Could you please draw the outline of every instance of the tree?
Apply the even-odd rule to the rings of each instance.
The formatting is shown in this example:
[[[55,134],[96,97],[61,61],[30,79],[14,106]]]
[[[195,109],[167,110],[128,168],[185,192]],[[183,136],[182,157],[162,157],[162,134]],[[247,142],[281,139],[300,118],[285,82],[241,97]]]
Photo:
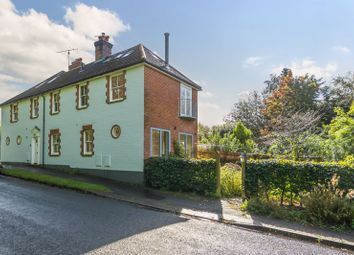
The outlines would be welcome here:
[[[320,93],[320,87],[323,83],[321,79],[316,79],[314,75],[294,76],[291,70],[284,68],[280,75],[271,75],[271,79],[264,82],[268,85],[267,86],[263,93],[265,98],[264,100],[265,108],[263,111],[264,116],[270,120],[270,127],[278,124],[279,117],[290,117],[295,112],[305,112],[317,110],[317,104]]]
[[[299,160],[300,152],[304,150],[305,141],[314,134],[316,128],[321,118],[321,116],[318,111],[309,111],[307,112],[295,112],[287,116],[278,116],[277,121],[278,125],[275,126],[272,131],[265,139],[268,140],[271,145],[270,150],[276,151],[278,153],[290,154],[294,160]]]
[[[333,160],[339,160],[344,158],[350,155],[354,155],[354,101],[349,109],[346,113],[342,108],[335,108],[336,117],[332,119],[331,123],[325,128],[328,133],[328,143],[330,144],[332,155]]]
[[[354,73],[349,72],[344,76],[338,76],[332,80],[332,86],[326,86],[320,90],[324,101],[321,102],[321,107],[323,111],[323,124],[329,124],[336,114],[334,110],[337,107],[341,107],[344,111],[348,111],[351,105],[354,100]]]
[[[266,120],[262,112],[264,109],[263,99],[261,95],[257,91],[253,91],[245,100],[241,100],[234,104],[232,111],[223,119],[228,123],[234,124],[240,120],[246,127],[250,129],[255,137],[260,137],[260,130],[264,128],[266,124]]]

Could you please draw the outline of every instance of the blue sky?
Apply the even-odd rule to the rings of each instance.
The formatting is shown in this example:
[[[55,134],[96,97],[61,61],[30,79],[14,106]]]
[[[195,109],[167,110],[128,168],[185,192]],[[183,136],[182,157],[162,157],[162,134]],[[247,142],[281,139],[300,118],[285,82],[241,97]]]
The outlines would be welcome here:
[[[353,42],[354,36],[353,28],[354,20],[354,1],[309,0],[287,1],[203,1],[199,0],[189,1],[185,0],[165,1],[159,0],[143,1],[129,0],[109,1],[19,1],[15,0],[11,2],[16,8],[15,14],[22,17],[28,14],[32,8],[36,13],[46,14],[50,22],[64,26],[75,32],[80,30],[75,27],[80,22],[73,18],[65,19],[69,8],[75,13],[79,4],[111,13],[124,24],[124,28],[114,32],[114,52],[142,43],[162,56],[164,52],[163,32],[171,32],[170,43],[170,62],[188,76],[202,85],[204,89],[200,96],[200,121],[209,125],[220,124],[224,115],[228,113],[236,101],[242,99],[252,90],[261,90],[264,86],[263,82],[274,72],[279,72],[282,67],[294,68],[296,75],[308,72],[324,77],[328,82],[334,76],[354,70]],[[6,96],[29,87],[32,81],[40,81],[39,74],[26,84],[12,80],[5,83],[9,92]],[[87,38],[102,32],[92,29],[88,31],[79,31]],[[7,71],[0,64],[0,75],[8,75]],[[1,97],[1,90],[5,91],[0,78],[0,100],[5,100],[5,96]],[[92,52],[85,48],[85,53],[88,57],[93,51],[93,45]],[[28,65],[32,65],[34,60],[28,59]],[[81,21],[92,17],[82,16]],[[10,70],[9,75],[15,76],[14,72]],[[59,62],[64,65],[61,69],[65,69],[65,62]],[[11,91],[10,84],[16,88]],[[46,73],[43,69],[43,80]],[[81,45],[71,45],[73,48]],[[26,30],[33,29],[26,26]],[[36,38],[31,35],[27,38]],[[50,34],[55,37],[57,33]],[[31,47],[27,46],[30,52]]]

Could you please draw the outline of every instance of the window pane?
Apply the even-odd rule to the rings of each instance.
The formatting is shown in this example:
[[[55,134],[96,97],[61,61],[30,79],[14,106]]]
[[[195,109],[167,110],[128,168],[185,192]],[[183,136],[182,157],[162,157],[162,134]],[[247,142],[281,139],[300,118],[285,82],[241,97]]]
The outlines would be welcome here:
[[[193,148],[192,141],[192,135],[187,135],[186,138],[187,142],[186,140],[186,154],[188,157],[192,157],[192,146]]]
[[[153,129],[152,132],[152,142],[151,140],[152,146],[152,155],[150,156],[156,157],[160,156],[160,131],[158,130]]]
[[[169,155],[169,132],[165,131],[162,131],[162,149],[161,154],[162,156],[166,156]]]

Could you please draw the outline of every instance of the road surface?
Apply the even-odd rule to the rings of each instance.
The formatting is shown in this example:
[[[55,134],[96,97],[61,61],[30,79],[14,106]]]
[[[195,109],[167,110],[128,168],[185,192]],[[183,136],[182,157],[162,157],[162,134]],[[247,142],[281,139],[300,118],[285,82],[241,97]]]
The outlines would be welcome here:
[[[173,214],[149,210],[130,204],[68,190],[60,189],[24,181],[0,176],[0,255],[15,254],[98,254],[249,254],[293,254],[351,254],[347,251],[324,246],[238,228],[219,223],[183,218]]]

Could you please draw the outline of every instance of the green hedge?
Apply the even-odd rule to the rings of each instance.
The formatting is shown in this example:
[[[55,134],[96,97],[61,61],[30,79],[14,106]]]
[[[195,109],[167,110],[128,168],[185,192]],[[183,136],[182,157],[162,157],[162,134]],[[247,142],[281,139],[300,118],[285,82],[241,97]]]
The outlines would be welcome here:
[[[327,183],[332,177],[336,173],[340,178],[338,187],[345,190],[354,189],[354,169],[348,165],[329,163],[298,162],[287,160],[248,160],[246,168],[246,190],[249,196],[256,195],[260,192],[278,190],[283,193],[286,192],[290,192],[295,195],[298,195],[302,192],[310,192],[316,185]]]
[[[144,172],[145,184],[150,187],[160,189],[175,191],[194,192],[200,194],[207,195],[216,192],[217,184],[217,165],[216,160],[212,159],[203,160],[195,159],[186,159],[169,157],[171,158],[150,158],[145,161]]]

